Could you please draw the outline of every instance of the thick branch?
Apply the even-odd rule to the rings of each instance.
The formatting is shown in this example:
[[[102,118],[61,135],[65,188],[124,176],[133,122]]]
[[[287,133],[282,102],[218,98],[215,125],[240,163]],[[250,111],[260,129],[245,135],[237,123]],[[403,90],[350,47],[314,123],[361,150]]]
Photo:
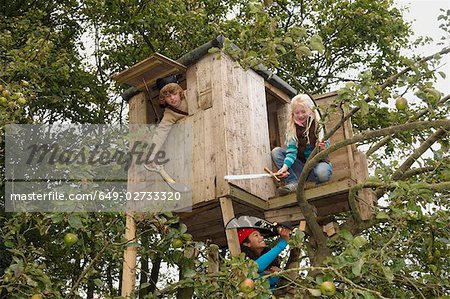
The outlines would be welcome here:
[[[393,137],[389,135],[384,137],[378,142],[369,149],[366,153],[367,156],[369,156],[379,149],[381,147],[387,143],[387,142]],[[429,110],[427,109],[423,109],[419,111],[415,114],[415,115],[408,119],[407,123],[409,123],[417,120],[421,117],[425,115]],[[450,94],[441,99],[438,103],[438,105],[444,104],[446,101],[450,99]]]
[[[435,171],[440,168],[446,165],[448,165],[449,161],[449,159],[447,158],[445,158],[443,163],[440,163],[440,165],[434,166],[428,166],[417,168],[410,169],[404,172],[403,176],[400,178],[403,180],[407,179],[413,176],[429,172],[431,172]]]
[[[420,147],[415,150],[401,166],[397,169],[392,176],[392,180],[396,180],[400,179],[406,170],[410,169],[413,163],[439,139],[447,134],[446,130],[445,130],[441,128],[427,138],[420,146]]]

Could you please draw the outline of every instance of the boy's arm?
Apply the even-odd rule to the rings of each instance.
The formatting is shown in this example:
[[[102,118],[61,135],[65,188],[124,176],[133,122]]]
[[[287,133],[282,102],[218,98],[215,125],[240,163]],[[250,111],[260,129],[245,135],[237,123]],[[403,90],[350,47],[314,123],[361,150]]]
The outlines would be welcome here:
[[[156,145],[155,146],[153,150],[151,157],[148,159],[153,160],[156,154],[162,147],[167,138],[173,124],[175,124],[181,117],[177,115],[170,110],[169,109],[165,109],[163,118],[158,126],[155,130],[155,131],[151,140],[151,143]]]
[[[258,272],[263,272],[277,257],[286,247],[288,243],[283,239],[281,239],[271,250],[261,256],[257,259],[255,261],[258,265]]]

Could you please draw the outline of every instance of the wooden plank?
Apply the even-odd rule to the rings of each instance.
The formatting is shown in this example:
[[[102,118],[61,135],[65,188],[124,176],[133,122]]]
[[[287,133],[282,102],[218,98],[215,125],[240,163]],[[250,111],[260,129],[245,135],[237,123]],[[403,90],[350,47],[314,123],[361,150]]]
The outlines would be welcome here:
[[[375,195],[372,190],[366,188],[358,192],[358,196],[357,200],[360,216],[362,220],[367,220],[372,218],[373,214],[373,207],[375,199]],[[363,183],[369,175],[368,170],[367,160],[364,154],[356,150],[355,155],[355,172],[356,178],[358,183]]]
[[[336,234],[339,230],[339,225],[335,222],[331,222],[323,226],[323,232],[327,234],[328,237],[330,237]]]
[[[198,104],[199,108],[205,110],[212,107],[212,82],[214,75],[213,69],[213,65],[210,59],[202,59],[196,64],[197,73],[196,77],[197,81],[197,96]]]
[[[147,99],[145,93],[141,92],[131,98],[129,102],[129,123],[132,124],[147,124],[148,122],[148,108],[149,102],[148,104]]]
[[[285,147],[286,126],[289,116],[289,105],[281,105],[277,110],[278,119],[279,127],[280,144]]]
[[[186,66],[183,65],[158,53],[156,53],[148,58],[119,73],[112,74],[113,79],[120,83],[126,83],[142,90],[145,85],[142,81],[144,79],[148,87],[155,85],[156,79],[164,77],[173,74],[186,71]]]
[[[226,154],[226,137],[225,116],[227,112],[225,108],[225,102],[224,93],[225,95],[224,83],[227,73],[226,67],[224,59],[217,59],[217,54],[211,54],[202,59],[209,59],[213,65],[214,75],[212,82],[212,86],[213,108],[212,106],[213,111],[212,120],[215,125],[215,136],[213,142],[216,149],[215,163],[216,185],[216,197],[217,197],[227,194],[229,189],[228,182],[225,181],[224,176],[228,173],[227,164],[228,158]],[[222,53],[221,58],[226,56]]]
[[[355,184],[352,180],[346,179],[348,180],[344,180],[325,184],[320,185],[315,188],[306,190],[305,193],[307,200],[314,200],[323,197],[329,197],[335,194],[343,193],[344,192],[348,192],[349,187],[353,186]],[[277,197],[269,199],[269,209],[273,209],[278,208],[285,206],[291,205],[296,202],[296,194],[292,193],[285,196]]]
[[[198,95],[197,76],[198,68],[197,64],[194,64],[187,69],[186,74],[186,81],[190,83],[187,85],[186,94],[187,99],[189,108],[189,113],[190,115],[195,114],[201,109],[198,105]]]
[[[128,246],[124,252],[123,268],[122,273],[122,289],[121,296],[126,297],[131,296],[134,292],[136,281],[137,250],[137,246]],[[125,239],[131,242],[136,242],[136,223],[133,217],[133,214],[127,213],[126,216],[126,220]]]
[[[204,111],[204,119],[203,117],[204,125],[204,138],[203,142],[204,144],[203,157],[204,161],[203,176],[203,183],[204,193],[203,191],[204,200],[213,200],[217,198],[216,189],[216,157],[220,154],[221,150],[218,146],[217,140],[217,136],[220,136],[220,132],[217,131],[217,124],[214,117],[214,112],[211,108]]]
[[[236,199],[252,205],[261,209],[268,209],[268,201],[263,199],[250,193],[236,185],[230,183],[230,190],[229,195],[232,197]]]
[[[219,199],[221,208],[224,226],[235,216],[233,208],[232,198],[223,197]],[[231,229],[233,230],[226,230],[226,235],[228,247],[231,255],[235,256],[239,255],[240,251],[240,246],[239,244],[237,230],[235,229]]]
[[[192,116],[193,138],[193,176],[193,195],[192,202],[194,206],[205,199],[204,177],[203,175],[205,168],[205,160],[203,156],[205,149],[206,145],[204,141],[204,115],[203,111],[199,111]]]
[[[274,98],[278,101],[283,104],[289,104],[291,99],[290,98],[289,96],[288,96],[278,88],[274,86],[267,81],[264,80],[264,84],[267,92],[274,96]]]

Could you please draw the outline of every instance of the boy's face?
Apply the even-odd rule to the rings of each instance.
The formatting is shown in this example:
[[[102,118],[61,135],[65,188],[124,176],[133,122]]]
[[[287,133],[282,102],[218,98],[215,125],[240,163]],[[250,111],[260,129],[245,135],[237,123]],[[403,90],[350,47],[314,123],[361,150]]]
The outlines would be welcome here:
[[[165,97],[164,99],[166,103],[176,108],[181,104],[181,99],[179,91],[174,93],[170,94],[166,96]]]

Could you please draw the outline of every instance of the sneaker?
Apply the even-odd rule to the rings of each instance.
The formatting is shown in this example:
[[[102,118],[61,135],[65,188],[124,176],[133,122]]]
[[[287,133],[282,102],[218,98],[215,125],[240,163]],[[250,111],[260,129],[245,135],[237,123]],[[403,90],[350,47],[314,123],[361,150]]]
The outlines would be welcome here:
[[[291,183],[279,188],[278,187],[278,191],[280,196],[287,195],[287,194],[295,192],[297,189],[297,184],[295,183]]]

